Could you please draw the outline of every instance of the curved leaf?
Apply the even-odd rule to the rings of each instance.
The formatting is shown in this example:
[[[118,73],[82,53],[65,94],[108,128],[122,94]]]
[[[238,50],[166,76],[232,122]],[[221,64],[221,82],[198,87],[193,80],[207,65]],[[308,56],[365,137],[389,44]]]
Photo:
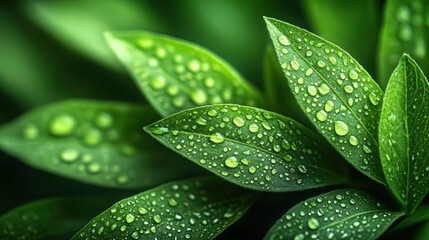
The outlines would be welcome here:
[[[251,195],[243,193],[243,191],[215,177],[184,180],[165,184],[121,201],[111,207],[88,223],[81,231],[74,236],[72,240],[83,239],[189,239],[212,239],[241,217],[251,205],[253,201]]]
[[[416,225],[420,223],[424,223],[425,222],[429,223],[429,205],[425,205],[418,208],[416,210],[413,214],[409,216],[398,224],[393,230],[393,231],[397,232],[396,231],[400,230]]]
[[[395,196],[406,210],[408,212],[412,212],[429,192],[429,150],[426,145],[429,141],[429,85],[426,78],[416,62],[407,55],[403,55],[398,66],[394,71],[387,86],[386,92],[381,113],[379,132],[380,148],[380,153],[381,161],[388,185]]]
[[[383,93],[377,84],[372,79],[370,75],[347,53],[337,46],[307,31],[272,18],[265,18],[281,66],[295,96],[302,109],[306,112],[307,116],[320,132],[337,150],[347,160],[357,169],[371,178],[381,183],[385,182],[378,154],[378,144],[377,135],[380,109]]]
[[[14,209],[0,217],[0,239],[4,240],[29,239],[45,239],[46,237],[69,233],[78,229],[85,225],[93,216],[98,214],[111,204],[106,198],[82,197],[65,197],[63,198],[57,198],[34,201]]]
[[[237,105],[221,104],[186,110],[163,119],[145,128],[150,134],[163,144],[201,166],[231,182],[247,188],[265,191],[293,191],[314,188],[328,185],[344,183],[344,178],[338,172],[342,165],[327,155],[327,147],[319,137],[298,123],[275,113],[259,109]]]
[[[24,9],[31,20],[50,34],[72,48],[102,64],[118,70],[120,66],[104,41],[103,36],[104,31],[114,29],[147,28],[160,29],[161,18],[154,21],[155,17],[151,13],[150,9],[144,2],[135,0],[123,1],[112,1],[94,0],[90,1],[82,0],[76,0],[72,1],[25,1]]]
[[[80,181],[102,186],[122,188],[135,188],[151,186],[179,177],[185,176],[189,165],[186,161],[175,161],[165,154],[157,152],[157,143],[151,139],[145,138],[141,132],[141,126],[157,120],[157,115],[151,108],[121,103],[109,102],[76,100],[74,101],[67,101],[37,109],[4,126],[0,130],[0,148],[23,161],[31,166]],[[159,174],[162,170],[163,174]]]
[[[380,38],[380,43],[378,61],[378,77],[381,86],[386,87],[391,74],[397,65],[398,60],[404,52],[408,52],[425,71],[429,75],[429,58],[428,54],[429,32],[429,1],[423,0],[389,0],[386,5],[383,25]]]
[[[417,229],[418,230],[413,231],[413,237],[410,239],[415,240],[425,240],[429,239],[429,223],[425,223]]]
[[[292,208],[280,219],[276,223],[270,230],[265,237],[265,239],[357,239],[370,240],[375,239],[380,235],[404,213],[397,212],[391,212],[379,202],[375,200],[368,194],[357,190],[349,189],[341,189],[314,197],[298,204]]]
[[[116,33],[108,32],[106,37],[112,49],[127,68],[144,94],[161,115],[166,116],[184,109],[202,105],[228,102],[249,105],[256,105],[261,103],[261,98],[258,92],[249,84],[230,66],[218,57],[207,50],[193,44],[170,37],[147,32],[121,32]]]

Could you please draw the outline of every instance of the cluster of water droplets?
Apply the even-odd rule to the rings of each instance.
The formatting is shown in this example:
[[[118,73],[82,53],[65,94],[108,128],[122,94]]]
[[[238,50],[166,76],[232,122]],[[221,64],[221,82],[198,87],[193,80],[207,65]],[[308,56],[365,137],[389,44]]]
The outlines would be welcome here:
[[[320,171],[328,165],[322,158],[324,150],[318,145],[319,138],[294,121],[273,113],[258,109],[235,105],[216,105],[180,113],[157,123],[148,128],[155,136],[175,150],[213,172],[247,187],[265,190],[277,191],[287,189],[302,188],[306,186],[314,186],[327,183],[322,181],[323,177],[329,173]],[[317,165],[318,170],[313,169],[314,165]]]
[[[109,235],[109,238],[131,239],[210,239],[221,232],[243,214],[248,207],[250,203],[249,199],[243,200],[231,197],[233,193],[230,188],[220,181],[211,179],[184,181],[176,183],[166,184],[162,186],[145,192],[119,202],[114,205],[89,223],[88,227],[79,232],[74,239],[98,239]],[[217,191],[207,191],[207,189],[217,189]],[[220,188],[223,192],[219,192]]]
[[[37,159],[38,162],[43,161],[48,163],[57,170],[64,169],[65,173],[77,172],[82,175],[91,176],[103,175],[103,181],[111,181],[117,184],[126,184],[135,174],[134,170],[124,168],[130,168],[125,161],[117,162],[121,159],[134,157],[138,151],[135,146],[142,141],[141,137],[137,134],[140,125],[135,126],[136,135],[130,130],[121,129],[120,124],[116,122],[115,115],[118,113],[102,110],[97,110],[85,107],[81,105],[65,106],[60,110],[54,110],[50,112],[41,112],[43,121],[26,121],[21,133],[26,145],[37,146],[34,154],[43,154],[43,159]],[[71,111],[63,111],[68,108]],[[46,139],[50,139],[48,143]]]
[[[175,40],[152,36],[142,36],[133,44],[139,48],[130,47],[129,54],[131,57],[131,68],[142,90],[161,108],[162,112],[169,114],[176,112],[180,109],[185,109],[200,105],[213,104],[227,102],[234,102],[249,105],[255,105],[258,99],[256,95],[237,73],[211,54],[204,51],[196,47]]]
[[[383,93],[367,73],[352,57],[336,46],[306,32],[289,29],[287,35],[277,32],[277,37],[274,42],[278,53],[281,66],[298,101],[319,129],[340,151],[347,159],[354,158],[361,163],[361,170],[367,170],[369,162],[373,162],[374,154],[377,150],[377,140],[373,133],[377,133],[378,119]]]
[[[388,210],[365,193],[354,190],[339,190],[315,197],[298,204],[287,212],[274,226],[267,235],[265,239],[292,239],[296,240],[313,239],[374,239],[390,226],[399,215],[398,213],[389,212]]]

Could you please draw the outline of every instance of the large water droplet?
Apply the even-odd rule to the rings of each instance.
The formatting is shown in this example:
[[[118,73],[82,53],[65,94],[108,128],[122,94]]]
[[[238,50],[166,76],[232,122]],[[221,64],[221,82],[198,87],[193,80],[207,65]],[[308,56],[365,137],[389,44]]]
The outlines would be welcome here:
[[[310,218],[307,222],[308,227],[313,230],[315,230],[320,227],[319,221],[315,218]]]
[[[302,165],[298,165],[298,167],[297,167],[299,172],[304,173],[308,172],[307,171],[307,170],[306,166]]]
[[[50,133],[56,136],[66,136],[70,135],[73,131],[76,125],[76,123],[75,119],[71,116],[67,114],[63,114],[58,116],[54,118],[52,122],[50,123],[49,128]]]
[[[353,86],[349,85],[346,85],[344,88],[344,90],[348,93],[352,93],[354,89]]]
[[[65,162],[75,162],[79,157],[79,151],[73,148],[63,150],[60,154],[60,159]]]
[[[379,101],[379,100],[375,93],[373,92],[372,91],[369,95],[369,99],[372,104],[374,105],[378,105]]]
[[[327,112],[323,110],[321,110],[316,113],[316,117],[319,121],[323,122],[327,120],[327,116],[328,116]]]
[[[317,88],[314,86],[311,85],[307,87],[307,89],[308,93],[312,96],[316,96],[317,94]]]
[[[110,114],[106,112],[101,112],[103,113],[98,114],[95,120],[95,122],[96,126],[102,129],[106,129],[110,127],[113,123],[113,118]]]
[[[216,110],[212,109],[208,111],[207,114],[212,117],[216,117],[218,114]]]
[[[255,133],[259,131],[259,128],[257,124],[253,123],[254,124],[250,124],[248,128],[250,132]]]
[[[163,135],[169,132],[169,129],[165,127],[158,127],[151,129],[151,132],[156,135]]]
[[[246,121],[242,118],[238,116],[237,116],[233,118],[233,122],[237,127],[241,127],[244,126],[245,122]]]
[[[156,223],[160,223],[162,220],[160,216],[159,215],[155,215],[153,218],[153,219]]]
[[[197,89],[191,92],[191,99],[197,104],[203,104],[207,102],[207,94],[201,89]]]
[[[199,61],[195,59],[191,60],[187,65],[187,66],[189,69],[190,70],[194,72],[195,72],[199,71],[201,66]]]
[[[324,83],[322,83],[318,88],[319,92],[323,95],[325,95],[329,93],[330,91],[330,89],[328,85]]]
[[[24,129],[23,134],[24,138],[31,140],[32,139],[36,139],[38,137],[39,133],[39,131],[37,127],[33,125],[30,125],[28,126]]]
[[[341,121],[335,121],[334,123],[334,127],[336,134],[340,135],[338,136],[343,136],[348,134],[349,130],[349,129],[348,125],[345,122]]]
[[[335,107],[334,102],[333,102],[330,100],[328,100],[325,104],[324,108],[326,112],[330,112],[333,111],[334,107]]]
[[[207,120],[201,117],[198,117],[196,121],[197,123],[198,124],[203,126],[207,125]]]
[[[298,70],[300,66],[300,65],[296,59],[294,59],[291,61],[291,65],[294,70]]]
[[[150,83],[151,87],[156,90],[160,90],[164,88],[166,86],[167,82],[165,77],[163,76],[157,76],[153,78]]]
[[[281,44],[286,46],[290,45],[290,41],[289,40],[286,36],[282,35],[280,35],[278,39],[280,43]]]
[[[355,70],[351,69],[349,72],[349,77],[354,80],[358,79],[358,74]]]
[[[225,139],[224,138],[220,133],[217,132],[211,135],[210,136],[210,141],[214,142],[215,143],[220,143],[224,142]]]
[[[89,173],[96,174],[100,172],[101,170],[101,165],[97,162],[92,162],[94,163],[90,163],[87,167],[87,170]]]
[[[102,139],[102,133],[98,130],[94,128],[90,128],[92,129],[87,129],[84,134],[82,139],[85,144],[90,145],[95,145],[100,143]]]
[[[237,167],[239,163],[237,158],[233,156],[229,156],[231,157],[226,158],[224,163],[225,163],[226,166],[230,168],[235,168]]]
[[[351,135],[349,138],[349,143],[354,146],[358,145],[358,140],[355,136]]]
[[[134,215],[130,214],[127,214],[125,218],[126,222],[128,223],[132,223],[135,219]]]

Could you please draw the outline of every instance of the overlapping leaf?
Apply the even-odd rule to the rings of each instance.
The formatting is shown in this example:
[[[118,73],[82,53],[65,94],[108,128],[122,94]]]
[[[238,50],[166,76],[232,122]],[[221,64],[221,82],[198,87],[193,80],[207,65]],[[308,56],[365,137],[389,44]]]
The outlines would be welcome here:
[[[429,74],[429,59],[428,55],[429,31],[429,1],[423,0],[390,0],[386,2],[384,21],[382,31],[379,51],[378,68],[379,71],[378,76],[380,85],[384,87],[386,86],[392,72],[395,68],[398,60],[404,52],[408,52],[424,70],[426,74]]]
[[[141,134],[141,126],[153,122],[158,118],[156,113],[150,108],[128,104],[109,102],[76,100],[63,102],[37,109],[2,127],[0,131],[0,148],[20,159],[31,166],[80,181],[108,187],[129,188],[152,186],[173,178],[185,176],[189,166],[186,161],[175,161],[169,155],[157,151],[159,144]]]
[[[249,105],[260,105],[261,101],[260,94],[251,86],[230,66],[214,54],[196,45],[169,37],[147,32],[118,32],[106,34],[107,40],[118,57],[128,69],[143,93],[161,115],[166,116],[181,110],[202,105],[221,103],[235,103]]]
[[[378,154],[378,138],[377,134],[380,110],[383,93],[379,87],[372,79],[370,75],[347,53],[337,46],[307,31],[272,18],[266,18],[267,25],[281,66],[292,90],[298,102],[309,118],[319,131],[342,155],[348,161],[361,172],[381,183],[385,183]]]
[[[221,104],[186,110],[163,119],[144,128],[158,140],[165,145],[194,162],[231,182],[243,187],[265,191],[293,191],[344,183],[344,177],[340,176],[343,165],[329,155],[329,147],[323,144],[323,140],[298,123],[275,113],[259,109],[237,105]]]
[[[208,177],[178,181],[166,184],[120,201],[92,220],[78,233],[74,236],[72,240],[85,239],[212,239],[241,217],[253,203],[253,197],[239,189],[215,177]]]
[[[425,223],[423,222],[429,223],[429,205],[425,205],[418,208],[416,210],[413,214],[409,216],[405,219],[393,229],[394,232],[416,225],[420,223]]]
[[[388,184],[393,193],[407,211],[412,212],[419,204],[429,191],[429,149],[426,147],[429,142],[429,85],[426,78],[416,62],[407,55],[404,55],[401,59],[399,65],[394,71],[387,86],[386,93],[381,113],[379,135],[380,143],[380,155],[384,173]]]
[[[36,201],[19,207],[11,211],[0,217],[0,239],[5,240],[44,239],[48,237],[72,232],[77,230],[83,226],[95,215],[103,211],[110,203],[107,198],[81,197],[69,197],[65,198],[56,198]]]
[[[379,202],[374,199],[368,194],[357,190],[349,189],[343,189],[334,191],[311,198],[298,204],[289,210],[270,230],[265,237],[265,239],[353,239],[371,240],[375,239],[380,235],[403,214],[399,212],[391,212]]]

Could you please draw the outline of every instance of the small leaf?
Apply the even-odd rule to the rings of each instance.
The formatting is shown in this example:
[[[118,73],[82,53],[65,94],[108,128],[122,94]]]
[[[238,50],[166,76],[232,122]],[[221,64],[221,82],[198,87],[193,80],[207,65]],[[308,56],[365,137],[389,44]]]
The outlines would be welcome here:
[[[381,183],[385,182],[379,159],[377,134],[380,109],[383,93],[377,84],[372,79],[370,75],[347,53],[337,46],[307,31],[272,18],[266,18],[267,25],[281,66],[292,90],[298,102],[309,118],[319,131],[337,150],[347,160],[360,171],[371,178]]]
[[[141,134],[141,126],[154,121],[158,118],[156,113],[150,108],[128,104],[109,102],[74,100],[62,102],[35,110],[4,126],[0,130],[0,148],[23,161],[31,166],[80,181],[103,186],[121,188],[135,188],[151,186],[172,179],[185,176],[189,166],[186,161],[173,161],[168,155],[157,152],[157,143]]]
[[[224,104],[202,107],[186,110],[163,119],[145,128],[150,134],[163,144],[201,166],[231,182],[246,188],[265,191],[294,191],[344,183],[344,177],[338,172],[343,165],[327,155],[328,147],[322,144],[323,140],[297,122],[272,112],[244,106]]]
[[[395,232],[412,226],[416,225],[420,223],[427,222],[429,223],[429,205],[425,205],[418,208],[416,210],[413,214],[409,216],[398,224],[393,230]]]
[[[398,66],[394,71],[387,86],[386,93],[381,113],[379,134],[380,144],[380,155],[384,173],[389,187],[395,196],[400,202],[407,212],[412,212],[419,204],[429,191],[429,149],[426,147],[429,140],[429,85],[426,78],[416,62],[407,55],[403,55]]]
[[[55,198],[35,201],[16,208],[0,217],[0,239],[4,240],[27,239],[44,239],[48,237],[72,232],[77,230],[86,224],[94,215],[98,214],[111,204],[106,198],[82,197],[69,197],[67,198]]]
[[[78,233],[74,236],[72,240],[83,239],[179,239],[212,239],[241,217],[246,212],[253,202],[251,195],[242,193],[243,191],[215,177],[184,180],[169,183],[120,201],[92,220]]]
[[[176,112],[196,106],[219,103],[235,103],[249,105],[257,105],[261,103],[260,94],[250,85],[230,66],[214,54],[196,45],[169,37],[147,32],[129,32],[115,33],[107,32],[106,37],[112,49],[127,68],[144,94],[161,115],[166,116]]]
[[[280,219],[276,223],[270,230],[264,239],[359,239],[368,240],[375,239],[386,231],[389,226],[404,214],[400,212],[391,212],[368,194],[357,190],[349,189],[341,189],[314,197],[298,204],[292,208]]]
[[[390,0],[386,2],[384,21],[380,38],[380,43],[378,63],[378,75],[380,85],[384,87],[387,85],[390,75],[397,65],[398,60],[404,52],[409,52],[420,66],[429,74],[429,59],[428,55],[429,31],[429,1],[425,0]]]

